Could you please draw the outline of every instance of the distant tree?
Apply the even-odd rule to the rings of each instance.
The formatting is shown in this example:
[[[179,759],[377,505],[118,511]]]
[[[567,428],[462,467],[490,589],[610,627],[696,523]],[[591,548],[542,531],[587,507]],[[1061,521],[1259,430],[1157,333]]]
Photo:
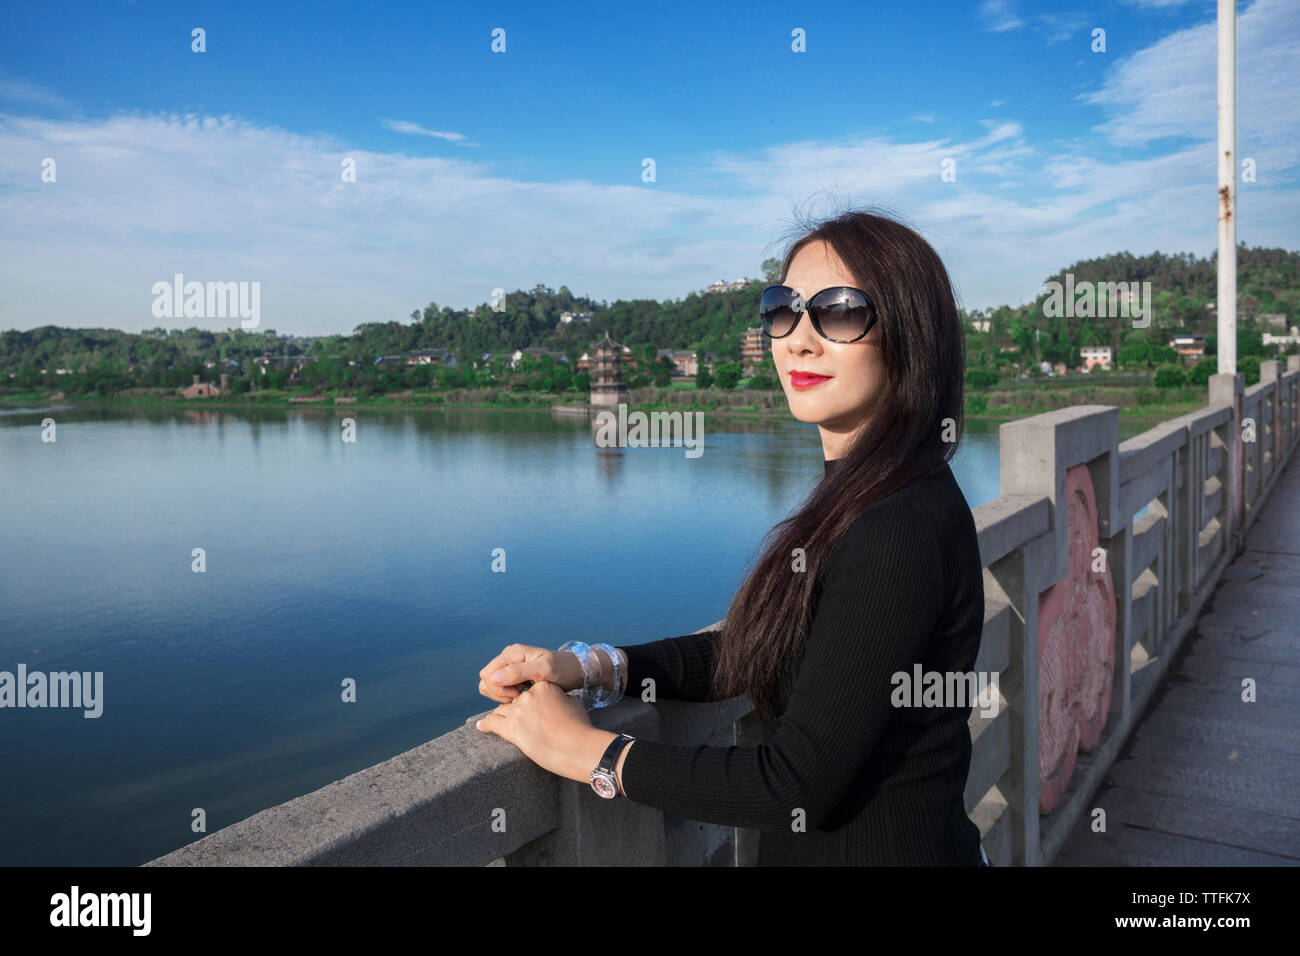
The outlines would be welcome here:
[[[657,388],[666,388],[670,386],[673,373],[675,367],[671,359],[666,356],[662,356],[650,364],[649,373],[651,380]]]
[[[570,390],[572,386],[573,375],[570,369],[561,363],[552,361],[551,365],[544,370],[541,382],[541,390],[548,393],[557,394]]]
[[[1118,365],[1128,367],[1149,367],[1151,363],[1151,347],[1147,341],[1132,341],[1124,344],[1120,349],[1116,359]]]
[[[759,369],[750,379],[747,388],[750,390],[773,391],[778,390],[782,387],[776,376],[766,369]]]
[[[1263,357],[1265,353],[1265,348],[1262,341],[1262,335],[1258,330],[1244,327],[1238,325],[1236,332],[1237,354],[1240,357],[1251,355]],[[1217,332],[1210,332],[1206,334],[1206,354],[1212,354],[1217,355]]]
[[[1149,354],[1149,359],[1152,364],[1163,365],[1176,365],[1179,361],[1178,353],[1172,348],[1167,345],[1152,345]]]
[[[1019,346],[1020,354],[1028,360],[1034,355],[1035,331],[1027,322],[1016,320],[1010,324],[1009,332],[1014,343]]]
[[[1163,364],[1157,369],[1154,380],[1156,387],[1163,389],[1179,387],[1186,383],[1186,377],[1183,371],[1179,366],[1172,364]]]
[[[718,364],[715,369],[715,376],[717,387],[727,390],[732,390],[737,386],[742,376],[742,367],[739,363],[730,362]]]
[[[1057,364],[1063,364],[1070,365],[1071,351],[1069,344],[1062,344],[1054,343],[1043,348],[1042,353],[1043,359],[1054,366]]]
[[[1203,357],[1199,362],[1193,365],[1187,374],[1187,384],[1204,388],[1208,386],[1209,377],[1216,372],[1217,362]]]
[[[313,389],[342,386],[347,379],[347,371],[345,363],[334,357],[325,357],[304,366],[299,373],[300,381],[306,386]]]
[[[428,364],[418,364],[412,368],[406,377],[408,385],[413,388],[424,388],[429,386],[433,382],[435,375],[435,370],[433,366]]]
[[[770,285],[779,282],[782,263],[780,259],[774,258],[768,258],[762,262],[761,268],[765,282]]]
[[[1265,352],[1262,340],[1262,335],[1258,330],[1250,328],[1243,328],[1239,326],[1237,330],[1237,350],[1238,356],[1264,356]]]
[[[706,389],[711,387],[713,383],[713,377],[705,363],[701,360],[698,366],[695,382],[697,389]]]
[[[438,365],[434,373],[438,387],[443,390],[466,387],[470,384],[467,373],[458,368],[452,368]]]

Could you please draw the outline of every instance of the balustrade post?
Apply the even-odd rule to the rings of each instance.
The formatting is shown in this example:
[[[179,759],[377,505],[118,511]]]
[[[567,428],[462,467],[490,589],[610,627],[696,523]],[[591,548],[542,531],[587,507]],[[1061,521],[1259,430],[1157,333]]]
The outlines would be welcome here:
[[[1113,703],[1115,668],[1127,670],[1126,655],[1115,659],[1125,633],[1115,620],[1129,601],[1128,589],[1109,568],[1103,581],[1089,580],[1094,554],[1078,555],[1079,546],[1119,541],[1121,574],[1127,566],[1127,527],[1132,516],[1120,514],[1118,475],[1118,410],[1110,406],[1076,406],[1004,424],[1000,427],[1001,494],[1049,500],[1052,531],[1018,550],[1018,567],[989,569],[1015,605],[1022,626],[1012,630],[1012,660],[1020,674],[1013,684],[1020,710],[1013,724],[1018,777],[1013,806],[1024,815],[1013,830],[1017,850],[1025,853],[1024,865],[1041,866],[1065,834],[1045,831],[1036,811],[1050,811],[1068,797],[1077,741],[1093,736],[1083,747],[1092,748],[1102,733],[1114,730],[1112,708],[1124,714],[1125,701]],[[1082,680],[1075,667],[1105,667],[1111,657],[1109,681],[1103,682],[1105,699],[1071,701],[1071,696],[1096,683]],[[1087,563],[1072,569],[1084,586],[1056,585],[1072,575],[1071,553]],[[1054,668],[1044,670],[1044,646]],[[1100,617],[1087,609],[1099,600]],[[1081,639],[1085,646],[1081,654],[1072,645]],[[1077,737],[1065,724],[1077,722]],[[1034,804],[1025,805],[1025,796],[1035,794]],[[1087,627],[1093,619],[1101,622],[1100,629]],[[1072,527],[1071,515],[1077,508],[1077,526]]]
[[[1273,478],[1277,473],[1281,456],[1284,429],[1282,419],[1281,384],[1279,380],[1279,360],[1266,360],[1260,362],[1260,384],[1273,384],[1269,399],[1270,443],[1270,461],[1265,478],[1270,487]]]
[[[666,858],[664,816],[659,810],[623,797],[608,799],[598,796],[589,784],[570,780],[558,780],[556,828],[504,857],[506,866],[664,866]],[[654,706],[630,700],[608,710],[590,711],[592,723],[601,729],[653,738],[658,736],[658,717]]]
[[[1224,546],[1230,556],[1236,555],[1240,549],[1238,538],[1245,514],[1244,486],[1244,450],[1241,438],[1242,407],[1244,390],[1244,378],[1242,374],[1215,373],[1208,380],[1209,406],[1230,406],[1233,411],[1227,425],[1228,440],[1224,449],[1227,460],[1223,469],[1222,484],[1228,506],[1222,510],[1225,517],[1223,532]],[[1204,489],[1193,489],[1202,493]]]

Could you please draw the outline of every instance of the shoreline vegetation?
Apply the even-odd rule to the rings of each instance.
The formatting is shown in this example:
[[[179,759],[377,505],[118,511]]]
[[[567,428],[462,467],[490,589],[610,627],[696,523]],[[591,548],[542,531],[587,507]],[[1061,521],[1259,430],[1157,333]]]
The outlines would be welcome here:
[[[756,320],[762,289],[779,275],[781,263],[773,257],[760,265],[764,278],[721,281],[678,299],[597,301],[540,284],[463,310],[430,303],[404,321],[364,321],[347,334],[285,335],[270,329],[146,329],[138,333],[46,325],[26,331],[0,331],[0,405],[62,401],[69,407],[96,401],[124,407],[241,408],[267,407],[532,409],[579,416],[591,392],[593,366],[615,346],[630,410],[701,412],[740,419],[791,421],[788,404]],[[1208,378],[1217,371],[1217,256],[1203,259],[1189,253],[1134,256],[1126,252],[1080,261],[1050,278],[1031,303],[961,311],[966,418],[1002,421],[1078,405],[1115,406],[1124,420],[1161,420],[1206,407]],[[1300,252],[1238,246],[1237,370],[1248,388],[1259,382],[1261,361],[1300,349],[1300,328],[1291,324],[1300,313]],[[1125,296],[1140,282],[1143,293],[1131,303]]]
[[[575,393],[554,394],[483,388],[440,391],[407,390],[368,397],[357,396],[346,389],[312,393],[302,390],[267,390],[244,393],[236,399],[219,397],[186,399],[167,389],[137,389],[111,396],[64,396],[50,389],[0,392],[0,405],[11,406],[58,403],[65,406],[88,405],[194,409],[237,408],[298,408],[435,410],[448,408],[570,412],[581,415],[588,403]],[[1010,384],[998,389],[967,388],[966,419],[998,421],[1026,417],[1072,405],[1093,404],[1118,406],[1120,418],[1155,421],[1173,418],[1205,406],[1207,397],[1203,388],[1158,389],[1153,386],[1055,382],[1046,389],[1043,382]],[[630,389],[626,403],[629,411],[702,411],[722,417],[786,420],[790,415],[783,391],[699,389],[689,386]]]

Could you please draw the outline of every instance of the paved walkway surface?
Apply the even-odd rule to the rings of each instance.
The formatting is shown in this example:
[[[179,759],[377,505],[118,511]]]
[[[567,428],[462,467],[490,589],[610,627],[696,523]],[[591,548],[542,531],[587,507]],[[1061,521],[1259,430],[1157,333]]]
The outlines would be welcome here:
[[[1295,452],[1247,535],[1246,548],[1226,572],[1150,705],[1093,803],[1106,810],[1106,833],[1093,833],[1090,813],[1083,817],[1054,861],[1060,866],[1300,866],[1300,452]],[[1243,682],[1254,679],[1256,702],[1243,702]]]

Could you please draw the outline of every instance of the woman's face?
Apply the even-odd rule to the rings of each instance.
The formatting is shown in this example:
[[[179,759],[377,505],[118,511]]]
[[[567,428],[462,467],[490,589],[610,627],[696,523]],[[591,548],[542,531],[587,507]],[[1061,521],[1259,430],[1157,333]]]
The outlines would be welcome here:
[[[799,420],[819,425],[825,458],[841,458],[857,430],[863,425],[884,383],[884,370],[880,345],[882,332],[879,321],[865,337],[853,343],[833,343],[816,333],[806,312],[788,336],[770,339],[773,359],[792,414]],[[837,286],[859,287],[859,281],[851,274],[830,245],[818,239],[800,247],[790,264],[784,284],[799,293],[806,302],[825,288]],[[809,387],[795,388],[790,372],[803,372],[830,377]]]

